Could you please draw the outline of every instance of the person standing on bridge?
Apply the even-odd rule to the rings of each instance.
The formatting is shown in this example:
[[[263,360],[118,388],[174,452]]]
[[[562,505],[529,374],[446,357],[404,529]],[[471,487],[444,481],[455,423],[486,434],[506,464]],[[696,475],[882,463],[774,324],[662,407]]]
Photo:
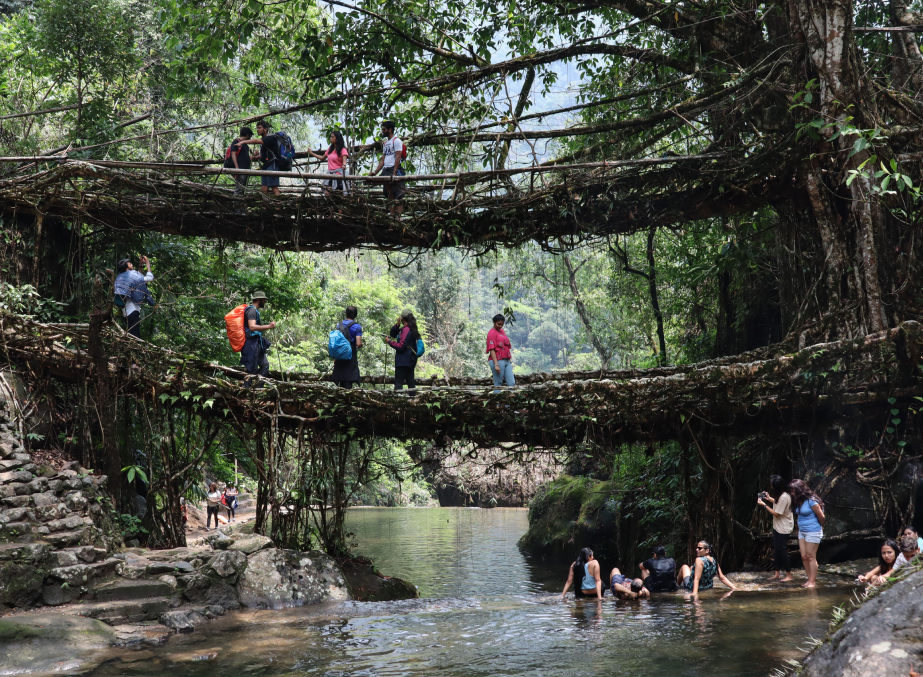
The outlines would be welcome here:
[[[363,344],[362,339],[363,329],[356,319],[358,312],[356,306],[348,306],[345,310],[345,319],[338,324],[337,328],[348,340],[352,349],[352,357],[348,360],[335,360],[332,375],[332,381],[340,387],[350,389],[361,382],[361,378],[358,361],[358,350]]]
[[[253,131],[248,127],[242,127],[240,131],[240,136],[234,140],[228,150],[224,167],[238,169],[247,170],[251,170],[251,157],[244,144],[253,138]],[[236,186],[234,192],[235,196],[243,196],[249,179],[249,175],[234,174],[233,178]]]
[[[146,267],[146,274],[142,274],[134,269],[133,265],[129,259],[122,259],[117,264],[117,270],[118,274],[115,281],[115,295],[124,301],[123,313],[125,320],[127,332],[136,338],[141,339],[141,318],[139,302],[146,301],[153,306],[154,302],[148,290],[146,284],[154,280],[149,259],[142,255],[139,262]]]
[[[402,390],[405,383],[409,389],[415,389],[415,379],[414,374],[417,358],[415,347],[420,336],[414,314],[409,310],[403,310],[398,323],[393,326],[390,331],[391,340],[386,339],[389,345],[395,349],[395,366],[394,389],[398,391]]]
[[[344,179],[345,173],[345,168],[344,164],[349,154],[342,133],[337,130],[330,133],[329,140],[330,144],[327,150],[322,153],[311,150],[307,151],[315,158],[321,160],[327,160],[328,166],[327,174],[340,177],[323,181],[325,195],[331,195],[333,191],[340,190],[345,196],[348,192],[347,184]]]
[[[275,328],[277,323],[261,324],[260,310],[264,307],[267,298],[264,292],[258,291],[253,294],[251,303],[244,312],[244,323],[245,343],[241,353],[240,363],[244,366],[248,374],[266,377],[269,372],[269,365],[266,351],[270,344],[262,335],[263,331]],[[251,383],[248,378],[247,385]]]
[[[515,387],[515,379],[512,366],[511,344],[503,329],[505,322],[505,315],[498,314],[493,317],[493,326],[489,331],[487,337],[487,351],[489,358],[489,364],[492,364],[492,374],[495,387],[499,387],[505,382],[508,387]],[[495,389],[495,393],[500,391]]]
[[[256,124],[256,129],[261,139],[240,140],[239,144],[260,144],[260,152],[252,155],[251,160],[261,160],[263,164],[262,169],[266,171],[280,171],[277,161],[281,153],[279,138],[274,134],[270,134],[270,124],[264,120],[259,120]],[[261,176],[262,193],[267,194],[271,188],[273,193],[276,197],[281,195],[279,176]]]
[[[395,135],[395,124],[391,121],[383,121],[380,129],[386,138],[383,144],[383,154],[378,166],[369,176],[376,176],[381,170],[383,176],[399,177],[404,176],[405,172],[401,166],[404,153],[404,146],[402,140]],[[400,202],[405,192],[402,182],[389,182],[382,185],[385,196],[389,201],[389,210],[392,216],[400,216],[403,212],[405,206]]]

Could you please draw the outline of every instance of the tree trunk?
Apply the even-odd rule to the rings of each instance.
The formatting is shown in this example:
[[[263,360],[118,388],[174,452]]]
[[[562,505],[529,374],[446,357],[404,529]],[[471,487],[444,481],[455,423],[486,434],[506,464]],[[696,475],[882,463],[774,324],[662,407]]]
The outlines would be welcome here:
[[[574,267],[569,255],[563,254],[563,260],[568,272],[568,283],[578,315],[590,341],[600,358],[603,369],[608,369],[610,364],[611,356],[611,351],[603,344],[598,335],[594,330],[586,307],[582,300],[576,277],[579,267]]]
[[[648,232],[647,247],[647,252],[648,270],[647,275],[651,304],[657,325],[657,331],[659,346],[659,362],[661,366],[668,365],[663,318],[659,302],[656,278],[656,267],[654,253],[654,244],[656,233],[656,228],[652,227]]]
[[[98,421],[102,436],[102,459],[105,471],[108,477],[108,487],[117,506],[120,502],[122,465],[119,449],[115,389],[109,371],[109,360],[107,350],[102,341],[102,326],[111,319],[111,307],[104,308],[98,301],[90,317],[88,332],[88,354],[93,363],[96,374],[97,388],[97,409]],[[94,284],[97,300],[101,299],[102,281],[97,277]]]

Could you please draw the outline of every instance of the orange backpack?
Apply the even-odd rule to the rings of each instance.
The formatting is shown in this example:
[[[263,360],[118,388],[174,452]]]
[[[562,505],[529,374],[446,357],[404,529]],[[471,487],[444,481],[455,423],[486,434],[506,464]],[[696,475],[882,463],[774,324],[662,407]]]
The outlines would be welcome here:
[[[240,352],[244,346],[246,338],[244,330],[244,313],[249,304],[243,304],[230,311],[225,317],[227,334],[231,347],[234,352]]]

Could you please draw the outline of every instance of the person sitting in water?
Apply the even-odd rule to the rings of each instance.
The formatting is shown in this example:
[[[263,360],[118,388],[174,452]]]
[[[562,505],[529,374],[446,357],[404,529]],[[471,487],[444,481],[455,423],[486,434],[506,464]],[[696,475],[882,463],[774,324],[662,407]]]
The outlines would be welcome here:
[[[613,596],[619,599],[635,599],[649,597],[651,591],[644,587],[641,578],[633,579],[621,574],[619,568],[613,568],[610,577],[610,586]]]
[[[895,540],[900,541],[904,537],[912,537],[917,541],[917,545],[920,551],[923,551],[923,539],[914,527],[910,525],[905,525],[900,531],[897,539]]]
[[[896,560],[894,567],[895,571],[906,565],[920,555],[921,550],[917,539],[912,536],[905,536],[898,541],[901,551]]]
[[[874,586],[879,586],[887,582],[888,577],[893,573],[899,552],[899,546],[893,539],[887,539],[882,545],[880,549],[879,564],[870,571],[863,575],[858,576],[857,582],[864,583]]]
[[[587,599],[595,597],[601,601],[603,595],[600,574],[600,567],[590,548],[583,548],[578,555],[577,559],[569,569],[569,575],[562,596],[562,600],[573,583],[575,599]]]
[[[693,595],[697,595],[699,591],[713,588],[713,580],[716,575],[732,591],[737,590],[734,586],[726,577],[712,554],[712,547],[706,540],[702,540],[697,543],[696,550],[696,557],[693,568],[686,564],[682,566],[677,578],[677,584]]]
[[[658,545],[652,549],[653,557],[639,564],[644,588],[651,592],[673,592],[677,591],[676,576],[676,562],[671,558],[667,558],[665,547]]]

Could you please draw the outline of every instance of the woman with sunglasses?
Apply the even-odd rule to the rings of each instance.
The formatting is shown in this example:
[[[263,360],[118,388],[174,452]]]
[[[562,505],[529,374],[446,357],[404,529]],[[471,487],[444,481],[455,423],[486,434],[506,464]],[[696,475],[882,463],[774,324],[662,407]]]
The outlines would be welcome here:
[[[720,567],[711,553],[712,547],[707,541],[701,540],[696,544],[696,557],[693,568],[686,564],[682,566],[677,578],[677,584],[693,595],[697,595],[699,590],[706,590],[713,588],[713,580],[716,575],[732,591],[736,589],[723,573]]]

